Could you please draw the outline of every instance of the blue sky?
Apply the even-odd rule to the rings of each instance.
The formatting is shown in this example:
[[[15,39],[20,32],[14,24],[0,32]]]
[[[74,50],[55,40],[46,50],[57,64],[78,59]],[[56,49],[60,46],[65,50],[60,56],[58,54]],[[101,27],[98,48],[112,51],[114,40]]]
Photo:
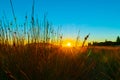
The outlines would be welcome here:
[[[48,18],[50,22],[52,22],[53,25],[56,29],[56,26],[62,26],[62,31],[64,39],[65,38],[70,38],[75,39],[75,38],[77,35],[79,29],[80,29],[80,33],[81,41],[89,32],[90,34],[89,42],[90,41],[105,41],[105,39],[115,41],[117,36],[119,35],[120,37],[120,0],[35,0],[35,16],[37,16],[42,20],[44,13],[47,13],[47,18]],[[28,16],[31,16],[31,12],[32,0],[12,0],[15,12],[15,14],[20,24],[23,20],[24,22],[24,17],[27,13]],[[12,20],[13,18],[11,9],[10,2],[9,0],[0,0],[0,19],[1,19],[3,15],[3,11],[6,13],[7,19]]]

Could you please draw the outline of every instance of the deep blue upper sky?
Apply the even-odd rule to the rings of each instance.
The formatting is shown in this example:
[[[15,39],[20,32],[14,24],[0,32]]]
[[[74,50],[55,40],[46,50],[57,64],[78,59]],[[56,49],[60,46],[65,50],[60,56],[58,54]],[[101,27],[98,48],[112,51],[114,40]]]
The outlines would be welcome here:
[[[80,29],[80,36],[83,41],[84,36],[85,36],[89,33],[90,33],[90,37],[89,40],[92,41],[104,41],[105,39],[114,41],[119,34],[120,37],[120,0],[35,0],[35,16],[37,16],[42,20],[44,13],[48,13],[47,17],[52,24],[56,27],[57,26],[62,25],[62,32],[64,36],[64,38],[75,38],[77,35],[78,30]],[[16,15],[19,22],[20,24],[23,20],[24,22],[24,17],[27,13],[28,16],[31,16],[31,12],[32,0],[12,0],[15,12],[15,16]],[[11,20],[13,19],[10,3],[10,1],[8,0],[0,0],[0,19],[1,19],[3,15],[3,11],[5,12],[8,19]]]

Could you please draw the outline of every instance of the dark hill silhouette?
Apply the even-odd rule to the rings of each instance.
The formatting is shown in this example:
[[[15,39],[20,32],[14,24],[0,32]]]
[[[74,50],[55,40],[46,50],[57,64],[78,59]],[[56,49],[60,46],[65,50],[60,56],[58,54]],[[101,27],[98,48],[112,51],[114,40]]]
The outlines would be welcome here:
[[[105,42],[93,42],[93,44],[89,43],[87,44],[90,46],[120,46],[120,37],[118,36],[117,35],[116,42],[110,41],[105,40]]]
[[[120,46],[120,43],[118,42],[106,41],[104,42],[93,42],[92,46]],[[89,43],[88,45],[90,46],[92,44]]]

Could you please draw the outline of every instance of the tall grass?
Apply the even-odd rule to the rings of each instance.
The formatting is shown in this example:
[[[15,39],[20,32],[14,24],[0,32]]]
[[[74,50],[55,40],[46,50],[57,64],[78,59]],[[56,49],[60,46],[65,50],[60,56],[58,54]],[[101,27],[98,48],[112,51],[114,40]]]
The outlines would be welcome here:
[[[32,13],[30,19],[31,17],[31,22],[30,24],[28,19],[29,15],[28,17],[26,14],[24,23],[22,25],[18,25],[16,20],[18,19],[15,16],[14,9],[12,4],[12,0],[10,0],[11,2],[12,9],[14,20],[15,21],[9,22],[8,20],[7,24],[2,18],[0,21],[0,80],[119,80],[120,78],[120,49],[119,47],[86,47],[84,46],[89,36],[89,34],[85,37],[82,46],[82,48],[78,47],[73,47],[69,48],[65,47],[61,47],[62,43],[62,39],[63,35],[61,31],[61,26],[55,31],[53,27],[49,22],[45,13],[44,17],[43,22],[39,22],[39,18],[35,19],[34,16],[34,0],[33,0]],[[76,46],[78,46],[80,36],[78,31],[78,35],[76,39]]]
[[[0,48],[0,55],[2,63],[1,62],[1,67],[3,71],[2,73],[4,73],[4,77],[0,76],[2,80],[11,76],[15,78],[17,80],[59,80],[60,79],[64,80],[68,79],[73,80],[97,80],[95,79],[104,80],[110,80],[114,79],[114,80],[118,79],[119,80],[120,78],[120,61],[119,63],[120,57],[120,48],[118,47],[112,48],[114,47],[97,47],[91,48],[93,47],[86,48],[84,47],[81,52],[80,49],[70,48],[59,48],[54,46],[53,48],[46,47],[45,49],[41,45],[33,44],[28,46],[27,45],[23,47],[23,46],[16,47],[6,46],[2,46],[2,48]],[[45,52],[49,54],[46,55],[46,53],[45,55],[43,50],[46,50]],[[89,54],[90,49],[91,50],[90,54]],[[5,76],[6,74],[6,78]]]

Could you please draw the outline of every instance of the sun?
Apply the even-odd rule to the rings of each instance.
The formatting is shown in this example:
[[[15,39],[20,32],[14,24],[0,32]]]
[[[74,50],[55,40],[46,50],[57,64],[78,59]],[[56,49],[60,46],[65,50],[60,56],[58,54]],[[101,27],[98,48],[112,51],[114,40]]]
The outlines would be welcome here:
[[[66,45],[67,47],[71,47],[72,46],[70,42],[69,41]]]
[[[63,39],[62,47],[67,47],[65,48],[69,47],[67,48],[74,47],[74,41],[71,39],[65,39],[64,41]]]

